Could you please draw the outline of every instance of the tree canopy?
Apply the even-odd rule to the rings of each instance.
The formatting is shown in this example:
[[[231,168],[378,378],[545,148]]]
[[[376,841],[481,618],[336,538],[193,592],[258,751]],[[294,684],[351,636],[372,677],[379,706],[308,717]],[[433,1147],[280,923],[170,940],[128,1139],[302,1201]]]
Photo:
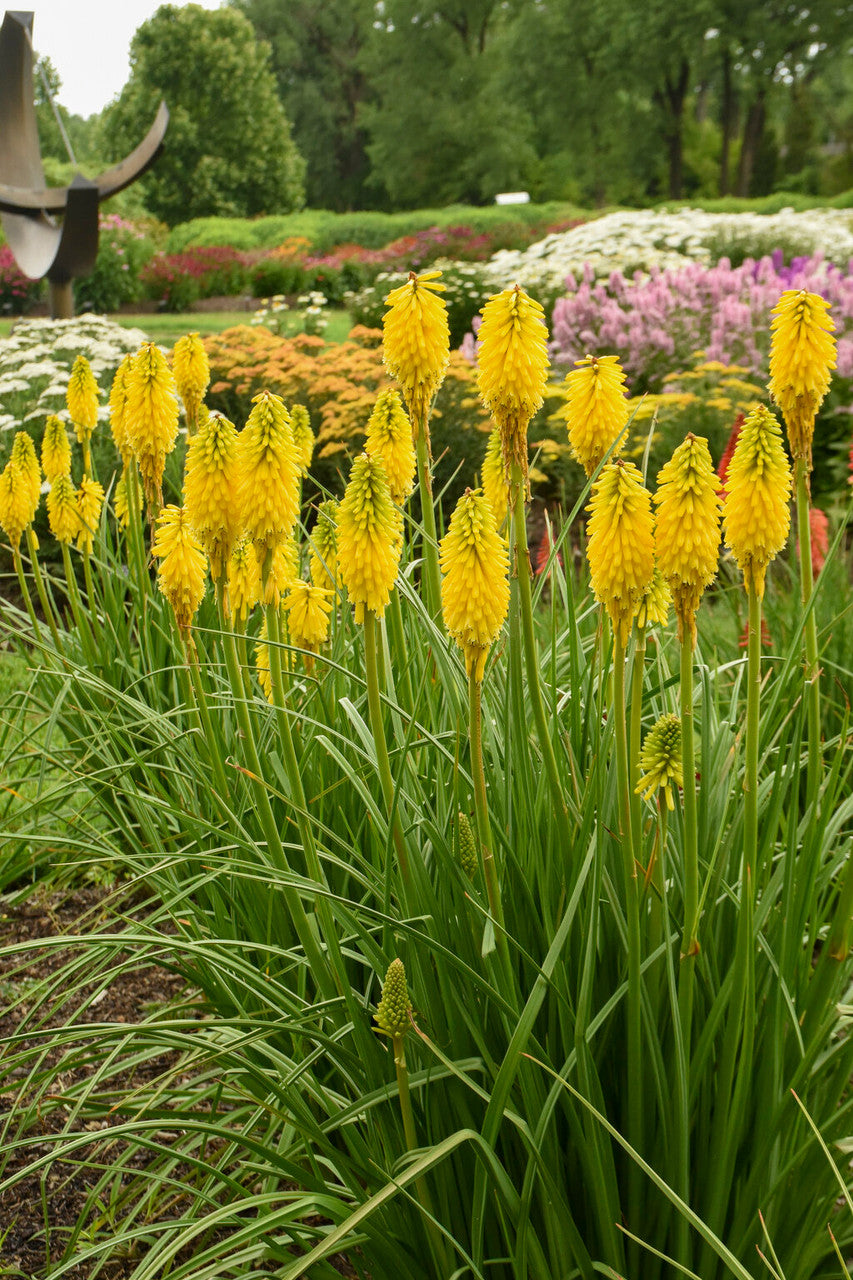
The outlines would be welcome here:
[[[164,153],[142,181],[149,211],[170,223],[202,215],[247,215],[292,211],[304,203],[304,163],[292,139],[290,127],[277,92],[268,43],[259,40],[249,20],[234,8],[208,11],[193,3],[182,7],[164,5],[137,30],[130,48],[131,75],[118,100],[105,111],[102,126],[103,145],[108,157],[116,160],[136,146],[150,125],[162,97],[171,111]]]

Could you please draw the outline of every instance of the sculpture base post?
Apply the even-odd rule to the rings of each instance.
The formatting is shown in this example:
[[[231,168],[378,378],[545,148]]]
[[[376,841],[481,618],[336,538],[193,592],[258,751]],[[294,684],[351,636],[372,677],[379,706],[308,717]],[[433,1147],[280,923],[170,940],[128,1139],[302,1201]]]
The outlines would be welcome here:
[[[50,313],[51,319],[70,319],[74,317],[73,285],[71,280],[59,282],[55,281],[49,281],[49,293]]]

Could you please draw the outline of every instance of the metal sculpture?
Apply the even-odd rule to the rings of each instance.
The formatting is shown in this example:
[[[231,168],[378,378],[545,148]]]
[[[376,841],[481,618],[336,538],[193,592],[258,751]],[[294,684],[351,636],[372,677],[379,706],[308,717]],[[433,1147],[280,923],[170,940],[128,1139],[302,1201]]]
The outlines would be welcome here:
[[[8,244],[22,272],[33,279],[48,278],[52,318],[70,318],[73,314],[73,280],[91,273],[97,256],[99,202],[129,186],[151,166],[161,150],[170,113],[162,101],[153,123],[141,144],[123,160],[92,181],[77,173],[68,187],[46,188],[38,137],[33,87],[32,12],[7,11],[0,32],[0,218]]]

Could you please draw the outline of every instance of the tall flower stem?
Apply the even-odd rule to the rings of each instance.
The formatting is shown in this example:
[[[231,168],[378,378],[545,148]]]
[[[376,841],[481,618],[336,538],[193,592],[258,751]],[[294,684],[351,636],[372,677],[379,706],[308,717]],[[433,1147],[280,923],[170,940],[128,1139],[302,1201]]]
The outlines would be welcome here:
[[[801,587],[801,598],[804,610],[808,610],[804,623],[805,674],[808,722],[808,748],[807,795],[809,804],[817,804],[822,770],[821,745],[819,662],[816,620],[814,610],[809,608],[814,587],[811,547],[809,479],[806,459],[798,458],[795,465],[795,480]]]
[[[223,622],[224,648],[234,707],[242,739],[242,745],[248,766],[247,772],[270,856],[280,871],[289,876],[290,868],[263,780],[263,772],[245,692],[233,634]],[[285,883],[282,887],[283,898],[317,985],[327,998],[334,998],[339,994],[327,959],[297,890]],[[218,595],[220,617],[224,620],[224,589],[220,581]]]
[[[42,610],[49,626],[54,643],[58,651],[62,651],[62,645],[58,630],[53,606],[47,592],[38,559],[38,550],[36,538],[31,525],[26,528],[26,536],[32,570]]]
[[[100,642],[100,625],[97,612],[97,604],[91,567],[91,559],[88,551],[84,550],[82,554],[88,606],[93,635],[97,644]]]
[[[31,595],[27,584],[19,546],[15,546],[13,550],[13,557],[20,590],[33,631],[34,637],[37,642],[41,642],[41,629],[34,609]]]
[[[679,1008],[685,1065],[685,1071],[689,1073],[695,965],[699,946],[697,938],[699,901],[698,836],[694,736],[693,691],[693,642],[690,628],[684,625],[680,658],[684,824],[684,920],[678,990]]]
[[[423,576],[427,608],[432,618],[437,619],[440,611],[440,579],[437,534],[432,486],[427,427],[426,420],[417,423],[417,439],[416,444],[419,491],[421,500],[423,535]]]
[[[631,677],[629,745],[628,762],[631,811],[631,825],[635,871],[643,864],[642,835],[642,801],[636,789],[638,780],[642,733],[643,683],[646,648],[646,628],[637,626],[635,630],[635,645]]]
[[[145,553],[142,526],[142,507],[137,466],[135,461],[131,459],[125,468],[128,510],[127,538],[139,595],[144,609],[150,589],[150,578]]]
[[[392,828],[393,837],[403,880],[408,883],[410,879],[409,861],[399,816],[394,807],[395,795],[382,714],[377,655],[376,630],[376,616],[372,610],[364,608],[365,666],[369,715],[382,791]]]
[[[520,465],[514,462],[511,477],[513,542],[515,554],[515,566],[518,588],[519,611],[521,616],[523,644],[528,684],[528,693],[539,738],[542,755],[551,792],[554,809],[559,818],[567,818],[567,809],[562,790],[548,722],[546,717],[541,690],[538,660],[533,623],[531,577],[526,528],[525,487]]]
[[[627,1001],[628,1138],[635,1150],[643,1152],[643,1066],[641,1016],[642,993],[641,986],[641,951],[639,909],[639,888],[632,833],[632,813],[625,699],[626,650],[619,631],[614,629],[613,691],[613,711],[620,818],[620,841],[624,873],[627,939],[628,988]],[[642,1190],[642,1175],[638,1166],[632,1162],[629,1170],[628,1219],[631,1224],[638,1225]]]
[[[94,639],[87,619],[84,614],[75,572],[71,560],[68,544],[64,542],[61,545],[65,573],[68,590],[68,597],[73,619],[77,628],[81,643],[89,661],[94,662],[96,657]]]
[[[491,912],[496,925],[496,945],[503,961],[508,959],[501,894],[500,879],[497,873],[487,799],[482,746],[482,683],[476,679],[473,670],[468,675],[469,695],[469,729],[476,818],[485,883]]]
[[[407,1150],[411,1152],[417,1149],[418,1143],[411,1101],[405,1052],[404,1037],[396,1034],[392,1040],[400,1108]],[[440,1234],[435,1224],[431,1219],[435,1217],[431,1194],[424,1178],[420,1178],[415,1181],[415,1188],[418,1199],[426,1214],[430,1215],[426,1225],[437,1268],[440,1274],[448,1274],[446,1250]]]

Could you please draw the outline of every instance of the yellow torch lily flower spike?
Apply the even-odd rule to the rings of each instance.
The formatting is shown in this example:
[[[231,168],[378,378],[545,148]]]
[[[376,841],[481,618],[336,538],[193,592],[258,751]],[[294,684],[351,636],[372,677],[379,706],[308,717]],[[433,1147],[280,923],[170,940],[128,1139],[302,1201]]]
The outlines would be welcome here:
[[[187,640],[193,618],[204,595],[207,563],[203,550],[192,532],[183,507],[169,505],[163,509],[158,517],[152,551],[160,561],[158,573],[158,584],[162,593],[172,606],[179,631]]]
[[[57,541],[66,545],[70,544],[80,531],[80,520],[77,493],[68,474],[62,473],[52,483],[47,496],[47,510],[50,529]]]
[[[368,423],[364,448],[367,453],[380,458],[384,464],[392,499],[396,504],[401,505],[413,490],[416,472],[416,457],[413,441],[412,426],[403,408],[397,391],[389,388],[379,394]]]
[[[706,440],[690,433],[660,471],[654,501],[657,506],[656,547],[659,566],[672,591],[680,640],[688,633],[694,646],[696,638],[695,615],[705,588],[712,582],[717,573],[720,536],[720,513],[719,482],[713,468]]]
[[[116,485],[113,496],[113,505],[116,518],[121,528],[126,529],[129,524],[130,512],[128,496],[128,479],[127,468],[125,467]]]
[[[682,749],[682,730],[680,717],[674,714],[667,714],[660,717],[646,735],[640,757],[641,776],[635,789],[637,794],[642,794],[644,799],[649,799],[658,790],[662,789],[668,810],[674,810],[673,786],[680,788],[683,784]]]
[[[527,427],[530,420],[542,405],[549,363],[547,349],[548,334],[542,306],[517,285],[490,298],[482,310],[478,354],[478,384],[482,400],[501,430],[504,465],[508,477],[513,464],[517,464],[525,481],[527,474]]]
[[[506,518],[508,503],[508,495],[506,475],[503,459],[500,428],[496,424],[490,432],[482,469],[482,486],[484,494],[494,513],[496,526],[500,528]]]
[[[832,370],[836,365],[836,343],[832,336],[835,326],[828,314],[829,305],[820,295],[803,290],[790,290],[783,293],[773,312],[769,389],[785,420],[792,456],[796,459],[805,459],[809,471],[815,418],[830,384]]]
[[[91,555],[94,543],[94,536],[99,524],[104,497],[104,491],[101,484],[84,475],[77,493],[77,510],[79,521],[77,537],[77,547],[81,552]]]
[[[99,387],[87,358],[83,355],[78,355],[74,362],[66,393],[66,402],[70,417],[79,443],[83,444],[89,441],[97,424],[99,397]]]
[[[255,648],[255,664],[258,681],[268,703],[272,704],[274,700],[270,664],[270,658],[266,618],[262,622]],[[282,655],[282,661],[286,661],[286,655]]]
[[[19,469],[27,484],[32,513],[28,524],[34,517],[40,500],[41,490],[41,470],[32,439],[26,431],[18,431],[15,436],[10,456],[10,462]]]
[[[596,598],[607,609],[615,634],[623,645],[627,644],[633,618],[653,579],[654,567],[654,521],[651,504],[651,496],[642,483],[642,476],[633,463],[618,461],[606,464],[593,488],[588,509],[590,513],[587,550],[592,585]]]
[[[298,493],[299,467],[290,419],[282,399],[267,390],[253,398],[251,413],[239,438],[241,520],[255,545],[259,561],[263,566],[270,551],[291,535],[298,516]]]
[[[416,441],[420,431],[425,429],[431,403],[443,380],[449,360],[449,330],[445,303],[439,295],[445,288],[439,281],[440,270],[421,275],[411,272],[406,283],[390,292],[385,300],[388,309],[383,318],[383,355],[385,365],[391,375],[400,383],[411,418]]]
[[[164,355],[154,343],[143,344],[134,360],[127,378],[127,401],[124,419],[128,440],[139,465],[150,513],[155,513],[162,504],[162,478],[167,454],[174,448],[178,431],[179,409],[175,382]]]
[[[184,406],[188,429],[191,435],[198,424],[199,410],[210,380],[210,367],[206,350],[198,332],[193,332],[180,337],[175,344],[172,355],[172,365],[177,390]]]
[[[767,565],[785,545],[790,525],[791,470],[783,447],[781,429],[774,415],[765,406],[759,406],[746,417],[728,468],[723,513],[725,537],[744,576],[746,590],[754,589],[759,599],[763,598]]]
[[[461,497],[452,516],[448,532],[440,544],[440,564],[442,572],[442,607],[446,628],[465,654],[466,670],[479,682],[483,680],[486,659],[490,648],[499,633],[507,614],[510,594],[508,577],[509,559],[507,544],[497,531],[493,510],[482,491],[469,489]]]
[[[290,416],[294,441],[300,473],[303,477],[307,475],[312,461],[315,443],[315,437],[311,427],[309,412],[305,406],[299,403],[291,405]]]
[[[233,423],[215,411],[205,419],[189,442],[184,481],[184,506],[190,526],[210,560],[212,577],[217,582],[225,572],[232,543],[237,532],[238,514],[237,499],[240,479],[237,432]]]
[[[249,534],[243,534],[235,541],[228,563],[228,596],[231,618],[244,623],[249,614],[259,602],[261,589],[259,564]]]
[[[41,454],[41,464],[46,479],[52,484],[60,475],[70,475],[71,465],[71,446],[64,422],[57,415],[50,415],[46,419],[42,441]]]
[[[133,453],[132,447],[128,434],[126,419],[129,390],[129,382],[134,360],[133,354],[128,353],[123,358],[116,371],[110,388],[109,403],[110,426],[113,440],[126,466]]]
[[[588,356],[575,363],[577,367],[567,374],[565,381],[567,400],[561,415],[566,420],[570,447],[573,456],[583,467],[587,476],[591,477],[627,423],[630,411],[624,392],[625,375],[616,356]],[[616,448],[610,458],[621,452],[624,440]]]
[[[655,564],[652,578],[641,598],[635,617],[637,626],[644,629],[650,625],[655,624],[662,626],[666,625],[672,605],[672,595],[668,585],[660,570],[659,565]]]
[[[315,523],[310,536],[310,576],[314,584],[335,591],[338,585],[337,550],[338,503],[332,498],[319,504]]]
[[[338,508],[337,554],[339,574],[354,607],[356,622],[363,624],[365,609],[369,610],[379,618],[383,616],[396,580],[402,546],[402,515],[392,501],[385,471],[382,461],[364,452],[355,460],[344,496]]]
[[[262,602],[265,606],[271,604],[278,610],[283,595],[290,590],[299,577],[300,559],[299,546],[294,538],[290,537],[284,542],[278,544],[272,554],[266,580],[263,584]]]
[[[18,549],[23,532],[34,518],[38,505],[40,493],[38,474],[38,465],[31,439],[26,432],[18,432],[11,455],[0,477],[0,523],[14,550]],[[29,450],[24,442],[29,441]],[[28,457],[31,450],[32,460]]]
[[[328,638],[332,592],[297,579],[293,584],[284,602],[287,612],[290,638],[293,645],[314,655]],[[306,658],[306,668],[310,671],[312,663],[311,658]]]

